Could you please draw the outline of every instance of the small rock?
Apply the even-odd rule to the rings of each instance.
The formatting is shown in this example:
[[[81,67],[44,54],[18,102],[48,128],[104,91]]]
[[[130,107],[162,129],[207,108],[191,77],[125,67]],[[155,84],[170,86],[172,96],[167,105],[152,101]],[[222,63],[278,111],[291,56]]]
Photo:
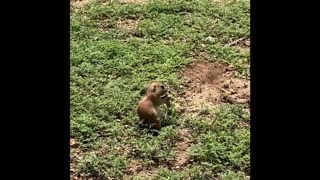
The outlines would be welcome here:
[[[214,42],[215,39],[213,37],[209,36],[206,38],[206,42],[207,41],[211,43]]]
[[[245,43],[245,45],[250,46],[250,40],[246,40]]]
[[[71,140],[70,138],[70,145],[71,147],[75,147],[79,144],[75,141],[76,140],[72,138]]]

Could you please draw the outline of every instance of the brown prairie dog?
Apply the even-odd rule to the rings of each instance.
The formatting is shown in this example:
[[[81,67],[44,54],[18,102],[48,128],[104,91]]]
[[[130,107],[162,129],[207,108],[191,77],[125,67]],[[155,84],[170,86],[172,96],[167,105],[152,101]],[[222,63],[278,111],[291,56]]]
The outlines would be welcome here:
[[[148,86],[146,94],[143,98],[139,103],[137,111],[138,111],[138,115],[140,120],[143,124],[151,124],[156,126],[154,126],[157,130],[161,130],[161,125],[159,107],[160,105],[165,104],[168,106],[171,106],[170,102],[171,98],[172,97],[169,97],[167,93],[168,89],[162,84],[158,82],[153,82]]]

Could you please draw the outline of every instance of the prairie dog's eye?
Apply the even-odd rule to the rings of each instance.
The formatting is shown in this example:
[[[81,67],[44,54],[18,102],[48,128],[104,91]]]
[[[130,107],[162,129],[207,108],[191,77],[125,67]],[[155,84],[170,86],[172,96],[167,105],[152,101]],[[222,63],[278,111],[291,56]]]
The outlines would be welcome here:
[[[164,85],[159,86],[163,89],[165,88]]]
[[[155,92],[156,92],[157,89],[156,86],[153,86],[152,91]]]

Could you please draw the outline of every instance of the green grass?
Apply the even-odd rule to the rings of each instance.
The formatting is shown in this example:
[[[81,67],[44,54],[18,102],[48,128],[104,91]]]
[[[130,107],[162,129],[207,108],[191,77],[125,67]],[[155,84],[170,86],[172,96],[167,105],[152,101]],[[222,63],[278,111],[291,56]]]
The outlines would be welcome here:
[[[242,179],[250,174],[250,138],[249,127],[241,127],[241,120],[249,124],[250,115],[242,111],[243,107],[236,105],[224,105],[216,112],[206,108],[198,112],[207,118],[191,118],[186,114],[182,114],[176,106],[171,109],[172,113],[165,114],[163,121],[164,126],[158,137],[139,128],[136,107],[147,84],[154,80],[163,81],[176,91],[183,91],[180,70],[195,59],[199,53],[205,52],[210,56],[212,61],[218,61],[230,64],[237,68],[237,76],[249,78],[250,53],[235,46],[230,47],[226,44],[242,37],[250,37],[250,11],[249,1],[224,1],[217,3],[211,0],[170,0],[163,2],[158,0],[143,4],[121,4],[117,1],[111,1],[108,5],[103,5],[98,1],[94,1],[79,9],[71,11],[71,81],[70,85],[71,93],[71,137],[76,139],[82,153],[81,158],[77,164],[77,173],[88,177],[120,179],[126,175],[139,179],[138,174],[128,174],[126,169],[131,159],[141,159],[143,168],[152,171],[157,179],[204,179],[206,174],[225,179]],[[192,136],[191,147],[187,150],[192,158],[181,171],[172,171],[170,166],[174,163],[176,154],[175,145],[178,139],[177,129],[186,128],[191,130]],[[136,30],[131,30],[117,28],[117,21],[136,20]],[[204,39],[209,36],[214,37],[213,41],[209,42]]]
[[[227,170],[240,171],[249,173],[250,161],[250,136],[248,128],[241,127],[240,121],[248,122],[247,115],[242,110],[242,106],[232,106],[228,105],[222,107],[219,112],[217,112],[212,125],[207,122],[203,122],[208,128],[205,133],[199,132],[197,135],[197,142],[191,149],[190,153],[195,160],[200,163],[204,163],[210,167],[213,174],[224,172]],[[197,126],[201,131],[203,129],[203,125]]]

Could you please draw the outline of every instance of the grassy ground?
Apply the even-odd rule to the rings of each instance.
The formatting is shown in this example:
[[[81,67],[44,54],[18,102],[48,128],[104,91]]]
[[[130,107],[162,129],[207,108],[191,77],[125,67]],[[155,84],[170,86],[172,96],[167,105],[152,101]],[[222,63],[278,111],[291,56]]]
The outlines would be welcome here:
[[[163,81],[170,86],[172,90],[176,92],[176,100],[185,98],[179,94],[187,89],[181,73],[182,69],[192,62],[198,61],[201,54],[205,53],[206,59],[211,62],[217,62],[234,66],[236,70],[236,77],[249,79],[249,72],[250,55],[248,46],[230,45],[229,43],[244,37],[250,37],[250,10],[249,1],[213,0],[206,0],[120,1],[94,1],[71,2],[71,136],[71,179],[205,179],[209,176],[219,179],[247,179],[250,173],[250,112],[242,110],[248,108],[246,104],[235,104],[221,103],[215,108],[206,108],[198,109],[199,116],[192,116],[187,112],[182,110],[182,101],[175,101],[175,106],[163,118],[164,126],[159,135],[155,136],[148,132],[139,128],[136,108],[147,84],[153,80]]]

